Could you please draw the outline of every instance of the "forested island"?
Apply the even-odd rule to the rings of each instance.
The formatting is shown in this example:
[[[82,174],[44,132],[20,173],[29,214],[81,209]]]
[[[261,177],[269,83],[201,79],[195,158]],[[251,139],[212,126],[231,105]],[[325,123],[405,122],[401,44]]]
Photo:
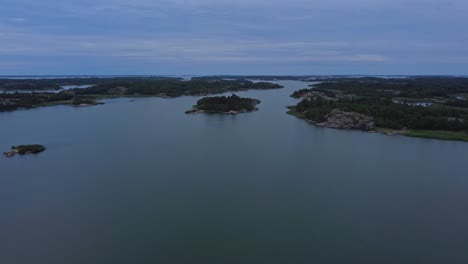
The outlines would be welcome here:
[[[290,96],[303,99],[297,105],[289,107],[289,113],[319,125],[332,128],[357,129],[368,131],[378,131],[390,134],[400,134],[410,136],[452,140],[468,141],[468,78],[444,77],[414,77],[402,79],[363,78],[326,80],[308,89],[303,89],[295,92]]]
[[[4,152],[4,155],[7,157],[12,157],[17,154],[23,155],[28,154],[37,154],[46,150],[46,148],[42,145],[36,144],[32,144],[34,145],[26,145],[12,146],[10,151]]]
[[[254,111],[259,110],[255,107],[262,102],[256,99],[248,98],[243,98],[234,94],[230,96],[205,97],[197,101],[197,103],[192,110],[186,111],[186,114],[199,113],[213,113],[234,114]]]
[[[195,80],[187,81],[171,78],[159,79],[161,78],[148,78],[122,77],[120,78],[99,78],[99,83],[89,88],[78,88],[60,91],[61,92],[21,92],[9,93],[5,92],[0,94],[0,111],[6,111],[61,104],[79,106],[98,104],[97,100],[108,98],[152,96],[171,98],[182,96],[194,96],[216,94],[228,92],[244,91],[251,89],[274,89],[283,88],[280,85],[266,82],[259,82],[255,83],[247,80]],[[90,81],[78,79],[69,82],[75,84]],[[42,80],[29,80],[31,84],[36,82],[40,83],[44,81]],[[62,83],[64,79],[55,79],[57,85]],[[54,79],[48,79],[43,82],[54,83]]]

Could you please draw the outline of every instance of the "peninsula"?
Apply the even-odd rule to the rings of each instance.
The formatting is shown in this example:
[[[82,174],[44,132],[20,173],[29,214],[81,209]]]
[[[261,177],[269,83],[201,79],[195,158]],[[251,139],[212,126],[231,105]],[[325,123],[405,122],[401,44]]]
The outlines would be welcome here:
[[[206,97],[199,100],[192,110],[186,111],[186,114],[197,113],[216,113],[231,114],[235,114],[254,111],[259,110],[255,107],[262,102],[256,99],[248,98],[243,98],[233,94],[232,96],[228,96]]]
[[[291,114],[320,126],[343,129],[357,129],[371,132],[375,131],[387,134],[399,134],[408,136],[450,140],[468,141],[468,78],[446,77],[415,77],[402,79],[365,78],[343,79],[328,79],[308,89],[303,89],[295,92],[290,96],[303,99],[294,106],[289,107]]]

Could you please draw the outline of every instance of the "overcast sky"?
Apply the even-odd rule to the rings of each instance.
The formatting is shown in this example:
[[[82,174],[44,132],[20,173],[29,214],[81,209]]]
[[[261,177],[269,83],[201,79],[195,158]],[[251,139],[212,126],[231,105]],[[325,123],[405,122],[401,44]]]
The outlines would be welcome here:
[[[0,6],[0,75],[25,74],[267,74],[468,74],[468,0],[328,0],[324,1],[302,0],[239,0],[233,1],[213,0],[3,0]]]

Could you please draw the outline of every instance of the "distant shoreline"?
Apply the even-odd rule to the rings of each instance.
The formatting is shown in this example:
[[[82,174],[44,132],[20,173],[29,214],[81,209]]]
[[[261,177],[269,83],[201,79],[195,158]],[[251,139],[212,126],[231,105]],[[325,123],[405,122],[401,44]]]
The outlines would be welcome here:
[[[247,80],[192,80],[188,81],[177,78],[155,77],[117,77],[119,78],[97,79],[92,79],[95,83],[93,86],[85,88],[74,88],[60,91],[56,93],[52,93],[45,91],[36,92],[6,93],[0,93],[0,111],[10,111],[55,105],[92,105],[103,104],[97,101],[104,99],[122,97],[150,97],[173,98],[184,96],[204,96],[208,95],[251,90],[258,90],[279,89],[284,87],[282,85],[266,82],[254,82]],[[30,79],[24,80],[10,80],[0,79],[0,89],[16,90],[20,89],[28,91],[34,88],[46,90],[60,87],[66,85],[89,85],[89,80],[84,81],[81,79],[71,79],[67,80],[58,78],[60,79],[34,80]]]

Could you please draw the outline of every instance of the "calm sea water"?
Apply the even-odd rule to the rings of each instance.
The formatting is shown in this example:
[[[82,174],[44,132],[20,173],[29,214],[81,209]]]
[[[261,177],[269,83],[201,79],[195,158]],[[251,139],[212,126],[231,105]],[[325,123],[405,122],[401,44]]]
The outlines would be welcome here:
[[[285,81],[287,88],[280,90],[242,92],[237,94],[262,99],[259,112],[237,115],[184,115],[199,97],[187,97],[172,99],[152,98],[107,100],[105,105],[85,108],[58,106],[0,114],[0,150],[7,150],[11,145],[37,143],[46,145],[49,150],[39,155],[0,159],[0,264],[48,263],[326,263],[439,263],[468,263],[468,143],[386,136],[355,131],[343,131],[316,127],[286,114],[286,107],[296,101],[288,96],[293,90],[306,87],[306,83]]]

